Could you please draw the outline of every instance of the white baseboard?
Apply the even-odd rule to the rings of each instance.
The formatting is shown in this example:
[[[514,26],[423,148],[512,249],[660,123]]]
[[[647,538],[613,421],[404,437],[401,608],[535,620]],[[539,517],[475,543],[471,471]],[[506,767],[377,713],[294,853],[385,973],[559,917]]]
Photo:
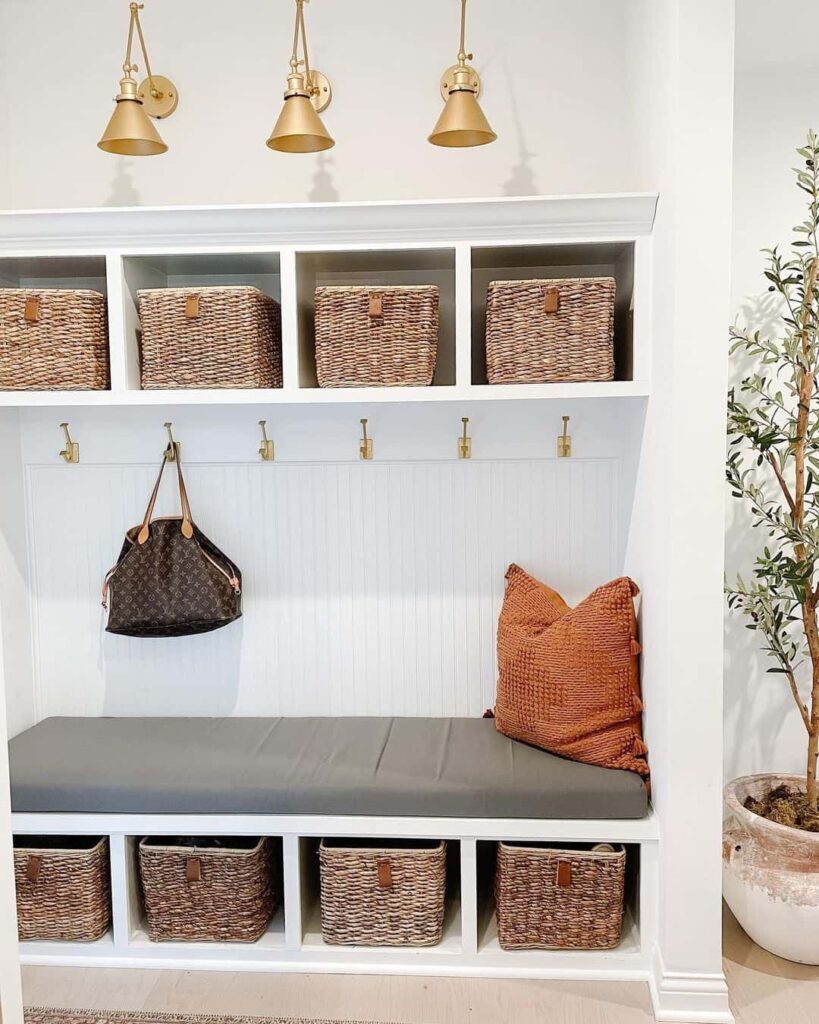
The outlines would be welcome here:
[[[655,1017],[658,1022],[675,1022],[679,1024],[734,1024],[734,1018],[729,1003],[727,983],[722,972],[714,974],[667,971],[659,947],[655,947],[649,979],[649,985]]]

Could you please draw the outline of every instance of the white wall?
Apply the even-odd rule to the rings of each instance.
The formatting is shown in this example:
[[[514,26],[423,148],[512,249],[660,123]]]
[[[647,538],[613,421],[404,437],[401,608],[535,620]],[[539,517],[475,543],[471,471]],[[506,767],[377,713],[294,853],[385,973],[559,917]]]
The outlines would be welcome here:
[[[484,108],[500,137],[493,145],[467,151],[441,150],[425,141],[441,108],[438,80],[457,52],[458,0],[415,0],[411,5],[379,0],[315,0],[306,9],[313,62],[332,78],[335,98],[324,118],[338,145],[326,155],[296,156],[273,153],[263,145],[279,111],[292,38],[293,0],[244,0],[238,5],[208,0],[148,1],[142,16],[153,69],[173,77],[181,96],[178,112],[159,127],[171,150],[159,158],[125,159],[100,152],[95,145],[111,112],[124,51],[128,17],[126,0],[89,0],[68,6],[63,0],[0,0],[0,129],[6,96],[8,124],[0,136],[0,208],[242,203],[630,191],[644,186],[635,168],[642,104],[635,102],[629,70],[635,61],[630,26],[641,19],[647,0],[583,0],[579,3],[471,0],[467,42],[485,82]]]
[[[793,185],[796,147],[803,143],[808,128],[819,129],[819,6],[799,0],[780,0],[775,6],[764,0],[743,0],[737,6],[737,42],[735,98],[732,309],[740,320],[768,327],[776,321],[762,270],[765,261],[759,249],[789,242],[792,226],[804,219],[802,195]],[[765,673],[770,663],[759,650],[758,636],[746,629],[739,614],[726,615],[725,764],[726,778],[757,771],[805,771],[805,732],[782,676]],[[750,528],[750,519],[736,500],[729,500],[727,511],[726,569],[730,581],[738,568],[748,569],[765,537]]]
[[[30,557],[35,713],[11,691],[12,731],[52,715],[479,715],[495,702],[496,670],[495,636],[507,565],[515,560],[576,603],[604,580],[620,574],[628,521],[618,522],[618,508],[631,508],[635,453],[629,444],[642,423],[643,402],[525,403],[518,409],[449,403],[379,407],[271,410],[255,408],[174,410],[174,430],[182,445],[188,487],[197,523],[243,570],[244,620],[205,637],[138,642],[104,633],[99,584],[148,499],[165,441],[160,410],[71,410],[71,428],[83,452],[80,466],[66,466],[55,456],[61,439],[54,410],[28,410],[23,417],[23,455]],[[264,413],[277,447],[278,461],[263,464],[256,456],[258,419]],[[562,413],[571,410],[574,458],[557,460],[555,445]],[[368,415],[378,461],[363,464],[357,457],[360,414]],[[461,414],[469,414],[474,458],[463,463],[454,456]],[[157,512],[176,515],[179,505],[171,466]],[[62,506],[60,529],[55,530],[53,509]]]

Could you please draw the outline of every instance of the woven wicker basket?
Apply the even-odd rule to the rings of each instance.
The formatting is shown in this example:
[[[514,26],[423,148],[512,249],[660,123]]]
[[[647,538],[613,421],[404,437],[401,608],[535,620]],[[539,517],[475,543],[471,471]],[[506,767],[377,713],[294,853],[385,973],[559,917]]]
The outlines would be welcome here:
[[[392,842],[388,847],[349,840],[322,840],[320,851],[322,933],[325,943],[373,946],[428,946],[438,944],[442,937],[445,900],[446,846],[444,842]]]
[[[152,941],[255,942],[264,934],[277,908],[279,900],[278,869],[274,862],[274,848],[272,839],[178,839],[145,837],[139,843],[139,866],[149,937]]]
[[[108,838],[94,837],[14,836],[14,862],[19,939],[24,940],[56,940],[78,942],[92,942],[102,937],[110,926],[111,912]]]
[[[437,286],[397,286],[374,289],[346,287],[317,287],[315,294],[315,341],[317,374],[320,387],[427,386],[431,384],[436,364],[439,316],[439,294]]]
[[[498,849],[495,888],[499,944],[503,949],[608,949],[619,945],[621,934],[626,854],[624,848],[604,845],[596,848],[581,844],[560,848],[500,843]]]
[[[486,335],[487,378],[490,384],[535,383],[570,381],[609,381],[614,377],[613,334],[615,283],[613,278],[498,281],[490,283],[487,296]]]
[[[104,390],[110,386],[106,299],[102,294],[91,290],[33,289],[0,289],[0,390]]]
[[[143,389],[196,388],[281,388],[282,381],[280,305],[255,287],[225,287],[148,289],[137,292],[141,328],[141,369]]]

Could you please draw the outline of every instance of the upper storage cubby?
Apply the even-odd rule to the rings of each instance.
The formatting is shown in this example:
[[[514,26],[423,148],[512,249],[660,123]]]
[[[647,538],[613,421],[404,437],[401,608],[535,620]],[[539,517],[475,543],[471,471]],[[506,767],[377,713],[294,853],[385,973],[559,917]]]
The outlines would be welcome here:
[[[280,258],[278,252],[262,253],[243,253],[131,255],[123,258],[123,310],[126,352],[126,383],[129,390],[140,390],[140,324],[137,301],[137,293],[143,289],[201,288],[231,286],[252,286],[280,303],[281,299]]]
[[[63,289],[89,289],[107,295],[106,260],[104,255],[84,255],[76,256],[0,257],[0,288]]]
[[[110,389],[110,354],[108,330],[108,291],[105,255],[42,255],[0,257],[0,394],[4,403],[27,404],[68,393],[92,400],[104,400]]]
[[[486,344],[487,292],[492,281],[613,277],[615,282],[614,325],[614,379],[618,381],[635,381],[634,338],[633,324],[635,244],[630,242],[619,242],[566,244],[473,246],[471,252],[471,378],[473,386],[487,384]]]
[[[432,249],[404,248],[400,249],[318,252],[300,252],[296,254],[299,371],[299,387],[317,389],[315,293],[318,287],[357,286],[374,290],[395,286],[437,286],[439,294],[439,322],[436,366],[432,382],[434,386],[455,385],[455,250],[450,248]],[[339,344],[344,345],[343,331],[339,327]]]

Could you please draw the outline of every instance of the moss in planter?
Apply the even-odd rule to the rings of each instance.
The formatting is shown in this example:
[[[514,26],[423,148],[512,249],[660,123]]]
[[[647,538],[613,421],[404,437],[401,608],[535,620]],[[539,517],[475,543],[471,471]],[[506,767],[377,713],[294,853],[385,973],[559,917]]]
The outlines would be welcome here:
[[[806,793],[791,789],[787,784],[781,784],[768,792],[760,799],[748,796],[744,802],[744,808],[773,822],[811,832],[819,832],[819,815],[809,808]]]

